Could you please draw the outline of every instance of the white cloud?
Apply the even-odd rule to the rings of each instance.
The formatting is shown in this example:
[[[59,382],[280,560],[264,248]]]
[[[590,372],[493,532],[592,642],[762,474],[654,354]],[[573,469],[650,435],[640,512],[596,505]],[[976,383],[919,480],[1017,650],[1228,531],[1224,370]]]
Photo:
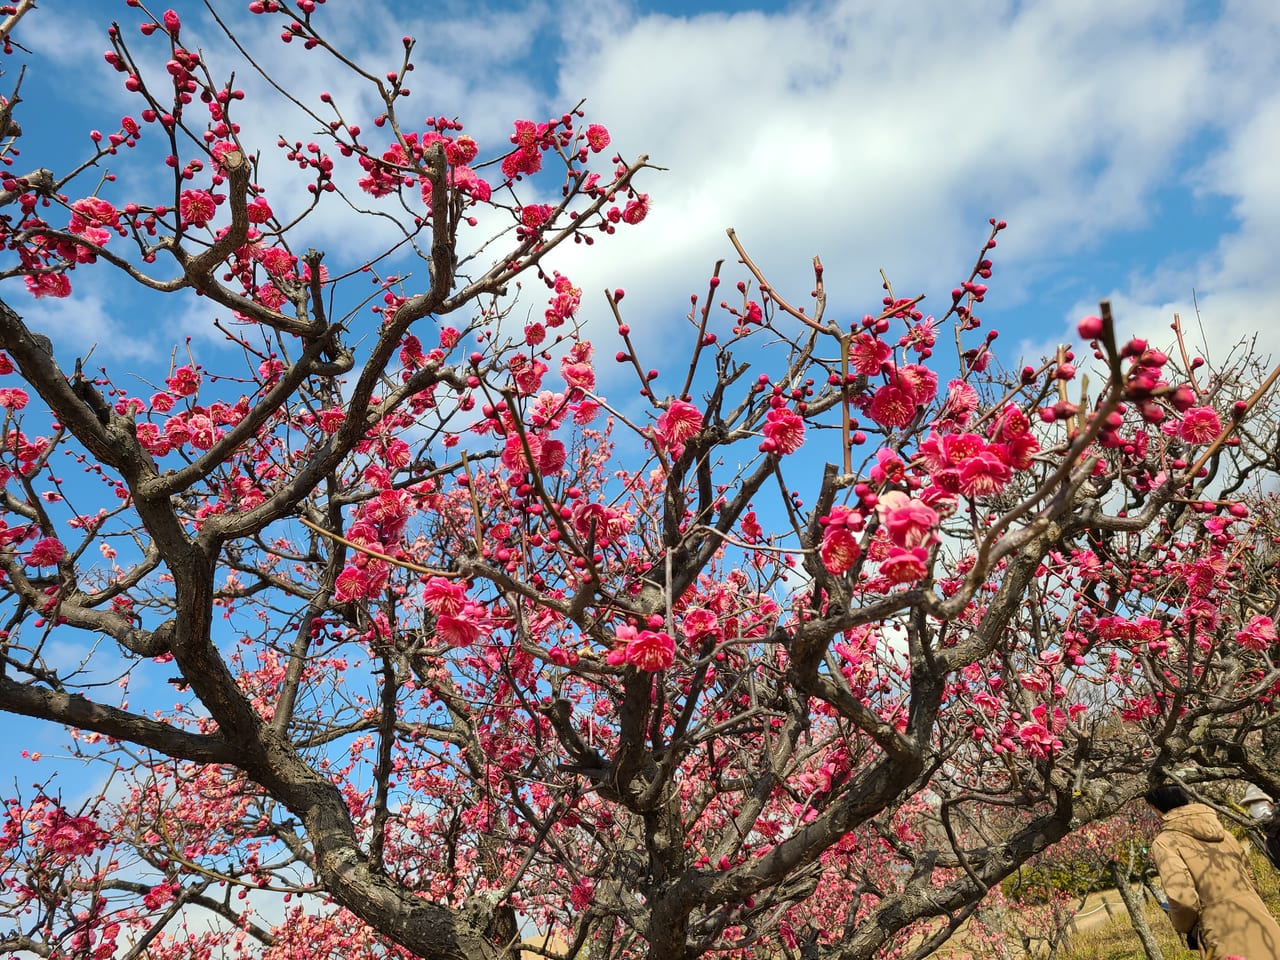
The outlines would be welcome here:
[[[72,16],[65,16],[57,10],[47,10],[41,7],[23,17],[16,35],[23,46],[69,71],[81,69],[85,64],[100,61],[106,48],[105,39],[100,32],[85,30],[83,22]],[[24,79],[24,88],[27,83],[57,83],[57,77],[38,78],[34,76]],[[32,94],[28,88],[28,98]]]
[[[55,354],[68,374],[74,371],[71,361],[78,357],[84,359],[88,371],[107,361],[121,361],[135,366],[158,359],[158,349],[168,349],[147,334],[150,323],[134,325],[130,311],[122,310],[119,298],[111,296],[106,278],[92,270],[82,269],[72,274],[74,296],[67,299],[30,299],[25,295],[8,294],[12,306],[19,311],[28,327],[46,335],[53,341]]]
[[[633,326],[665,345],[717,257],[733,257],[722,231],[731,224],[780,288],[800,300],[811,286],[810,256],[822,255],[833,315],[858,315],[876,307],[882,265],[901,291],[943,294],[970,263],[990,213],[1011,221],[997,255],[997,280],[1019,297],[1047,266],[1079,257],[1078,284],[1065,288],[1055,314],[1029,326],[1050,342],[1072,338],[1081,303],[1096,311],[1096,295],[1110,293],[1138,326],[1167,331],[1172,310],[1191,315],[1191,290],[1200,291],[1203,312],[1232,314],[1214,329],[1248,333],[1261,327],[1257,308],[1276,301],[1277,182],[1270,171],[1280,130],[1276,109],[1244,91],[1274,88],[1280,69],[1258,37],[1276,33],[1277,14],[1268,4],[1233,4],[1214,22],[1196,22],[1190,6],[1162,3],[882,4],[852,0],[769,13],[645,16],[622,4],[601,4],[569,28],[558,86],[564,101],[585,94],[592,114],[608,122],[624,155],[644,150],[671,172],[644,178],[655,202],[650,220],[589,252],[574,251],[571,275],[588,290],[626,286]],[[1159,189],[1228,196],[1242,225],[1210,255],[1190,259],[1177,249],[1129,266],[1098,290],[1089,257],[1104,242],[1153,223]],[[1199,176],[1192,165],[1211,136],[1222,136],[1223,151]]]
[[[936,311],[982,241],[988,214],[1011,221],[997,252],[996,288],[1008,302],[1032,298],[1047,279],[1057,300],[1044,316],[1031,316],[1000,343],[1010,361],[1019,337],[1028,348],[1073,337],[1074,318],[1109,294],[1143,330],[1166,330],[1172,309],[1189,316],[1193,289],[1215,337],[1261,329],[1280,288],[1271,265],[1280,234],[1280,188],[1270,170],[1280,138],[1280,98],[1259,97],[1280,81],[1280,12],[1265,0],[1237,0],[1210,14],[1189,3],[1052,0],[1038,3],[833,0],[777,10],[663,16],[617,0],[588,6],[541,2],[506,8],[446,4],[427,18],[412,4],[361,4],[358,18],[334,1],[318,14],[343,52],[379,73],[399,64],[402,34],[418,38],[406,118],[442,113],[460,117],[491,157],[505,145],[513,118],[554,115],[586,96],[589,117],[609,124],[616,148],[627,158],[644,151],[669,172],[645,172],[639,186],[653,197],[648,221],[588,247],[565,248],[551,261],[584,289],[584,316],[610,325],[601,290],[625,287],[624,310],[638,337],[670,356],[671,337],[682,337],[691,292],[701,295],[715,260],[727,258],[726,276],[741,277],[723,230],[731,225],[784,294],[802,302],[812,284],[811,257],[822,255],[833,317],[854,317],[877,307],[881,266],[902,292],[927,292]],[[314,108],[321,88],[331,90],[348,118],[377,112],[373,88],[250,21],[235,27],[253,55]],[[1093,259],[1106,242],[1152,227],[1169,193],[1195,202],[1227,204],[1240,225],[1221,237],[1198,237],[1192,254],[1170,239],[1157,255],[1104,266]],[[271,146],[278,131],[306,140],[308,120],[300,123],[243,68],[236,79],[252,96],[237,108],[251,143],[264,146],[262,179],[279,210],[300,204],[306,178]],[[326,249],[331,270],[349,266],[394,236],[384,223],[327,202],[299,234],[299,242]],[[70,68],[87,53],[85,36],[40,10],[44,48]],[[191,3],[178,5],[204,48],[219,56],[226,47]],[[560,35],[558,73],[548,82],[548,36]],[[540,310],[540,290],[527,283],[523,310]]]

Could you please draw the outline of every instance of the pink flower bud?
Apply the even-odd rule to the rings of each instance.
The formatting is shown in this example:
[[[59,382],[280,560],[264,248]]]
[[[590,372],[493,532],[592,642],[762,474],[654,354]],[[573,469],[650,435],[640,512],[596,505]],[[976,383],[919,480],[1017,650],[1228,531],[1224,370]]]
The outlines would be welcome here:
[[[1104,327],[1102,319],[1098,316],[1094,315],[1089,315],[1082,318],[1078,324],[1078,333],[1083,339],[1092,340],[1099,338],[1102,335]]]
[[[1129,341],[1121,351],[1122,356],[1140,357],[1147,349],[1148,343],[1145,339],[1135,337]]]

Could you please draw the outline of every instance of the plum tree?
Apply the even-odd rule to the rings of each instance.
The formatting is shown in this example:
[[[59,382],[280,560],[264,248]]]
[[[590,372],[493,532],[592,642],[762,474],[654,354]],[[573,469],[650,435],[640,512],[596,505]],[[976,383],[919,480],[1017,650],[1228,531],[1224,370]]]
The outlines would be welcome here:
[[[1244,775],[1280,794],[1275,755],[1274,509],[1263,482],[1275,467],[1273,379],[1244,354],[1210,371],[1174,324],[1171,353],[1120,335],[1108,306],[1081,321],[1082,359],[1066,346],[1037,366],[1005,372],[980,316],[1002,220],[939,317],[889,288],[873,312],[832,319],[818,259],[809,304],[777,290],[731,230],[732,278],[718,267],[655,369],[615,290],[594,313],[555,262],[557,247],[594,243],[646,219],[645,156],[625,160],[579,106],[546,121],[515,120],[509,144],[480,144],[451,116],[410,117],[414,40],[386,73],[359,66],[326,36],[322,2],[254,0],[248,13],[371,90],[377,107],[289,98],[316,138],[252,142],[230,67],[188,42],[182,17],[129,0],[130,24],[110,27],[107,59],[139,106],[78,165],[19,167],[21,97],[4,101],[1,274],[38,298],[72,298],[84,272],[110,278],[135,317],[193,311],[225,341],[175,339],[171,363],[156,374],[97,366],[25,323],[11,295],[0,303],[1,527],[0,710],[69,727],[76,752],[112,770],[83,806],[62,799],[50,781],[11,798],[0,846],[0,895],[14,920],[4,948],[49,957],[370,954],[481,960],[525,949],[551,956],[687,958],[780,949],[843,958],[927,954],[1025,861],[1139,796],[1154,765],[1213,780]],[[369,247],[335,257],[310,245],[317,218],[338,212],[369,224]],[[265,182],[263,156],[277,149],[307,181]],[[235,39],[229,12],[210,5],[200,24]],[[6,42],[33,4],[2,6]],[[91,171],[131,165],[147,171],[125,184]],[[621,375],[598,375],[596,349],[607,343]]]

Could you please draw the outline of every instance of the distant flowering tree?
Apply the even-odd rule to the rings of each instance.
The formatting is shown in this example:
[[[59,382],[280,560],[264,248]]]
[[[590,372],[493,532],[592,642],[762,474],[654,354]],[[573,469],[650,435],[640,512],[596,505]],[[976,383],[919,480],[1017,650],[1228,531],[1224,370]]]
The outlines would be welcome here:
[[[579,112],[515,124],[508,144],[481,144],[447,115],[419,118],[408,109],[414,40],[389,71],[360,68],[326,37],[319,0],[254,0],[253,22],[368,86],[378,105],[368,117],[331,94],[293,102],[316,139],[257,142],[240,125],[244,95],[188,35],[194,25],[128,0],[105,56],[138,106],[69,170],[20,167],[17,90],[0,107],[0,277],[36,298],[73,296],[83,270],[125,281],[146,315],[202,311],[227,348],[193,342],[145,380],[90,365],[26,326],[10,295],[1,303],[0,710],[68,726],[76,753],[113,771],[96,797],[71,810],[49,780],[8,799],[0,848],[3,948],[51,957],[394,956],[482,960],[529,949],[556,958],[806,952],[843,959],[926,954],[1022,864],[1136,797],[1152,764],[1197,764],[1208,778],[1245,774],[1280,796],[1276,751],[1275,510],[1262,482],[1274,468],[1272,380],[1245,358],[1210,371],[1175,330],[1173,355],[1120,334],[1108,308],[1080,322],[1095,386],[1085,384],[1072,349],[1008,375],[979,319],[1002,221],[939,317],[890,289],[871,314],[831,316],[819,260],[810,305],[793,304],[730,234],[740,268],[727,294],[718,268],[655,369],[625,317],[621,289],[594,305],[551,262],[557,246],[591,243],[644,221],[650,201],[634,182],[648,162],[611,153],[610,132]],[[357,223],[394,227],[395,237],[344,262],[307,247],[317,211],[357,212]],[[272,149],[308,181],[294,193],[259,174]],[[88,170],[137,164],[132,193]],[[0,4],[5,44],[33,3]],[[597,349],[607,342],[621,374],[602,386]]]

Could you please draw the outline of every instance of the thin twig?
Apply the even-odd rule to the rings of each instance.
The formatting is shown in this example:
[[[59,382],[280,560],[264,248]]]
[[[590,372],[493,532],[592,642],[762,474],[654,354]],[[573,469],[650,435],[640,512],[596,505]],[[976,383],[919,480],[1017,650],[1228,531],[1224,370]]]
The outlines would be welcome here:
[[[322,527],[302,516],[296,517],[303,525],[320,534],[351,549],[384,562],[418,573],[454,579],[465,579],[465,575],[458,572],[426,567],[390,556],[354,542]]]

